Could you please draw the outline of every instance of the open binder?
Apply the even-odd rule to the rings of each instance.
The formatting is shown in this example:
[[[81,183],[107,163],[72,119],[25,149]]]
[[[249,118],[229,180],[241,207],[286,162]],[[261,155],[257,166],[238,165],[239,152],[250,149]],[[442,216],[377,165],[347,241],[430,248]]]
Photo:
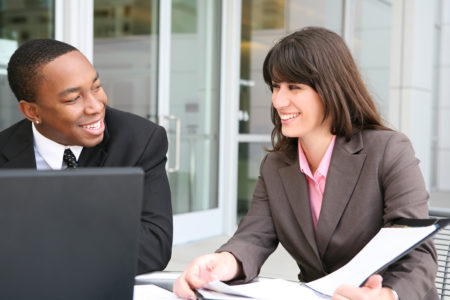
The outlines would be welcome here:
[[[279,279],[268,279],[241,285],[230,285],[217,281],[211,283],[204,288],[197,291],[200,299],[261,299],[265,300],[276,299],[289,299],[293,298],[310,300],[319,299],[330,299],[334,292],[340,285],[345,284],[360,286],[371,276],[399,259],[450,223],[450,219],[400,219],[391,227],[382,228],[358,254],[344,266],[330,274],[314,281],[307,283],[297,283]]]

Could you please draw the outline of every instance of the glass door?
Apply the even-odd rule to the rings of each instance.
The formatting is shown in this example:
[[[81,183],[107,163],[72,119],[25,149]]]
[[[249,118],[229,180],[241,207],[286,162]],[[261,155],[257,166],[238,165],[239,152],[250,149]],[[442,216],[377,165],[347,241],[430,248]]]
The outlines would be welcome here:
[[[286,35],[306,26],[322,26],[337,32],[341,31],[343,1],[313,0],[268,0],[262,1],[242,0],[240,85],[239,106],[238,166],[238,184],[237,207],[236,211],[238,220],[247,213],[258,178],[260,163],[266,153],[265,149],[271,149],[271,134],[273,127],[270,116],[271,100],[271,91],[264,82],[262,68],[264,59],[267,53],[277,40]]]
[[[174,215],[174,235],[175,243],[204,238],[221,233],[222,223],[218,202],[219,128],[220,82],[220,47],[221,31],[220,24],[221,2],[205,0],[174,0],[161,9],[162,14],[170,15],[171,22],[161,26],[161,35],[170,31],[170,39],[159,49],[167,49],[170,54],[169,68],[160,69],[160,81],[168,80],[169,90],[160,94],[160,114],[162,123],[168,130],[170,148],[168,173],[172,191],[172,199]],[[160,41],[164,44],[164,36]]]
[[[169,146],[167,170],[171,188],[174,217],[174,245],[219,234],[222,230],[222,215],[218,204],[219,116],[220,92],[220,23],[221,1],[195,0],[152,1],[136,0],[94,0],[94,64],[100,75],[111,106],[138,114],[162,125],[166,128],[169,140]]]
[[[10,89],[7,78],[7,73],[6,69],[10,58],[18,46],[29,40],[37,38],[54,38],[55,27],[54,26],[54,15],[55,5],[54,1],[30,1],[0,0],[0,131],[10,126],[23,118],[18,108],[18,104],[17,100]]]

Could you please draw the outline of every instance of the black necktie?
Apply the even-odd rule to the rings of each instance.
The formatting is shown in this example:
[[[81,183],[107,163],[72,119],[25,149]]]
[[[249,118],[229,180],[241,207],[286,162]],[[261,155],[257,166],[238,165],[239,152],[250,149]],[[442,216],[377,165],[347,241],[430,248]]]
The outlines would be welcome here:
[[[75,156],[72,151],[68,148],[64,150],[63,160],[66,164],[68,169],[69,168],[76,168],[78,167],[78,163],[76,160]]]

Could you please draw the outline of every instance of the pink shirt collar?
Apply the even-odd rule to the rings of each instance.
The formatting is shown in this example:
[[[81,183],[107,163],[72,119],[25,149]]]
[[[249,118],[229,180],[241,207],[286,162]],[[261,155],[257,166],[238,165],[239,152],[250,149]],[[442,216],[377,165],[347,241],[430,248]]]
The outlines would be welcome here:
[[[307,160],[301,145],[300,138],[298,142],[299,164],[301,172],[302,172],[311,178],[315,178],[319,176],[322,176],[326,178],[330,163],[335,142],[336,137],[334,134],[333,137],[316,171],[315,174],[312,174]]]

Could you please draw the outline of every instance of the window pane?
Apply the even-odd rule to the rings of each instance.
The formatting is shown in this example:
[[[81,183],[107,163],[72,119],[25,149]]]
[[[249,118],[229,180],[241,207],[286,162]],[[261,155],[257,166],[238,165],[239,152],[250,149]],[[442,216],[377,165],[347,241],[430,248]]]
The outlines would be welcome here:
[[[391,12],[392,8],[391,4],[385,1],[373,0],[355,1],[354,25],[353,42],[351,46],[353,54],[363,78],[383,117],[387,120],[390,84],[390,47],[391,25]]]
[[[243,0],[242,5],[241,59],[240,82],[240,105],[239,132],[251,134],[270,134],[272,127],[270,116],[271,99],[269,90],[263,81],[262,72],[262,66],[265,56],[276,40],[305,26],[324,26],[341,34],[342,10],[342,1],[326,0],[263,0],[259,1]]]
[[[241,56],[239,132],[244,140],[246,135],[257,134],[267,135],[269,139],[273,127],[270,114],[271,100],[271,92],[264,82],[262,74],[262,67],[265,56],[276,40],[305,26],[323,26],[341,34],[343,0],[264,0],[258,1],[242,0],[242,8]],[[239,146],[238,161],[238,219],[247,212],[259,174],[260,162],[265,154],[264,147],[270,148],[270,143],[250,143],[240,142]]]
[[[0,0],[0,130],[2,130],[24,117],[19,111],[17,101],[9,87],[6,74],[6,68],[10,57],[17,47],[26,41],[37,38],[54,38],[54,1],[49,0],[45,1],[29,1],[7,0]]]
[[[218,183],[219,138],[220,76],[221,1],[199,0],[173,0],[172,5],[171,67],[170,78],[170,115],[176,116],[179,120],[181,125],[180,158],[180,167],[178,172],[170,173],[169,178],[171,185],[174,213],[182,213],[205,210],[218,207],[217,187]]]
[[[102,84],[108,96],[108,104],[113,107],[140,115],[155,121],[157,112],[157,78],[158,38],[158,7],[159,1],[135,0],[118,0],[114,1],[104,0],[94,0],[94,64],[101,77]]]

